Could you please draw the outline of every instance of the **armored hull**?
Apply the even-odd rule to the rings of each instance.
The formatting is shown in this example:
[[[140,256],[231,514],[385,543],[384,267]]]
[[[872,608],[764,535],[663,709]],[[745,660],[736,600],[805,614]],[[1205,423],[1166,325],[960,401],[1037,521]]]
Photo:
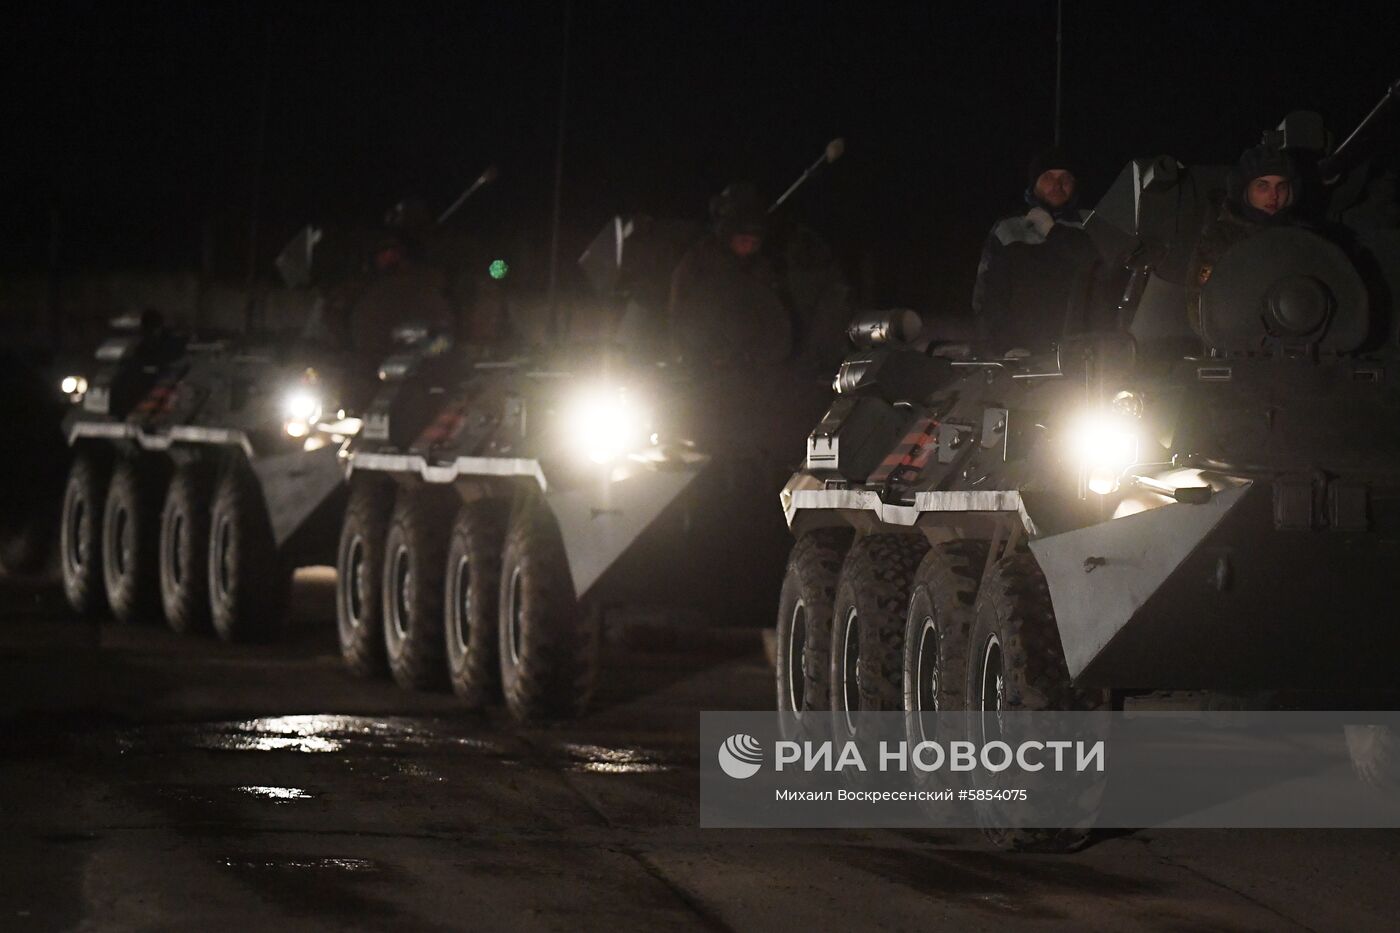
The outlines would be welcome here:
[[[123,619],[162,613],[179,630],[212,626],[227,640],[261,636],[276,630],[292,567],[330,561],[344,497],[338,450],[355,427],[341,406],[357,404],[356,382],[330,355],[311,349],[244,340],[197,344],[155,329],[110,340],[99,349],[91,383],[64,421],[63,431],[76,460],[63,507],[61,561],[70,601],[81,612],[99,611],[107,605]]]
[[[1391,161],[1351,169],[1379,177],[1338,182],[1328,216],[1334,226],[1263,225],[1206,264],[1197,240],[1224,211],[1224,167],[1192,167],[1166,157],[1132,163],[1084,224],[1102,254],[1082,299],[1065,320],[1117,325],[1102,331],[1063,334],[1050,353],[928,355],[899,342],[899,314],[862,318],[849,331],[857,346],[835,378],[836,398],[808,440],[806,466],[790,478],[780,499],[795,543],[779,601],[777,702],[791,730],[828,710],[966,711],[969,730],[998,710],[1095,710],[1167,694],[1208,702],[1366,705],[1395,702],[1397,683],[1391,664],[1400,636],[1388,618],[1389,582],[1400,569],[1400,378],[1388,282],[1400,259],[1393,251],[1393,214],[1357,209],[1357,191],[1390,190]]]

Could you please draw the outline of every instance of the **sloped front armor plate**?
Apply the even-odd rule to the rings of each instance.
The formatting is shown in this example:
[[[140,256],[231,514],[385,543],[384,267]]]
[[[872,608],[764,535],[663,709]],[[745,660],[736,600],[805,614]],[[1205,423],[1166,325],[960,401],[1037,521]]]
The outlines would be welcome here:
[[[552,489],[545,497],[557,520],[568,557],[576,595],[582,597],[641,534],[684,490],[699,473],[701,466],[675,470],[641,470],[617,482],[592,484],[567,490]]]
[[[1274,527],[1272,485],[1264,481],[1219,493],[1209,505],[1177,504],[1032,542],[1031,548],[1045,570],[1070,671],[1080,685],[1118,688],[1239,690],[1394,689],[1400,637],[1393,610],[1394,582],[1400,569],[1400,528],[1386,523],[1368,532],[1343,529],[1293,530]],[[1086,572],[1088,558],[1103,558],[1103,563]]]

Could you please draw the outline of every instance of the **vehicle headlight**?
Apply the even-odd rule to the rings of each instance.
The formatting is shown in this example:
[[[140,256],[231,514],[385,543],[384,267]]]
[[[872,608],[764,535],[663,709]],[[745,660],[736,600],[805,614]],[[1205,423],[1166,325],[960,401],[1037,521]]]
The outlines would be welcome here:
[[[285,430],[288,435],[295,438],[305,437],[322,415],[322,399],[314,392],[307,389],[297,389],[288,393],[283,399],[282,408]]]
[[[1071,453],[1086,477],[1088,490],[1100,495],[1106,495],[1114,491],[1123,472],[1139,460],[1140,429],[1136,420],[1123,415],[1119,410],[1088,413],[1076,422],[1070,435]]]
[[[74,403],[80,402],[88,389],[88,383],[84,376],[78,375],[64,376],[60,383],[60,391]]]
[[[577,398],[566,411],[566,424],[571,443],[583,450],[591,461],[601,464],[610,462],[646,444],[651,432],[647,413],[625,388],[591,390]]]

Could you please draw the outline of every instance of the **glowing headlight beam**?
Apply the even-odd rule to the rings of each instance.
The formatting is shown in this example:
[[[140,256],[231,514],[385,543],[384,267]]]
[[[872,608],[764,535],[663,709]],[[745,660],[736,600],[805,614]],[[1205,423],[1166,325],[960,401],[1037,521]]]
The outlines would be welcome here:
[[[315,421],[321,414],[321,401],[314,393],[302,390],[290,392],[283,400],[283,412],[287,419],[308,422]]]
[[[1133,425],[1119,415],[1106,412],[1097,412],[1083,416],[1070,434],[1071,453],[1085,474],[1088,490],[1099,495],[1108,495],[1117,488],[1121,474],[1139,460],[1139,436]]]
[[[644,445],[650,433],[645,412],[637,406],[623,389],[609,390],[594,390],[580,397],[568,409],[566,415],[570,435],[593,463],[605,464],[617,459],[631,450]]]
[[[305,389],[294,389],[283,398],[282,407],[284,418],[284,429],[288,436],[295,438],[303,438],[309,434],[314,424],[320,419],[322,412],[322,401],[315,393]]]

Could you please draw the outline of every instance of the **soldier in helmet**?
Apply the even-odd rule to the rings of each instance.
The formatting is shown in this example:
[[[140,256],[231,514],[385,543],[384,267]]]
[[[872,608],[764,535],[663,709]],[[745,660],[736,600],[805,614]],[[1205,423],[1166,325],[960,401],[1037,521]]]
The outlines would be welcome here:
[[[988,236],[979,265],[972,302],[980,338],[998,353],[1015,349],[1037,352],[1046,351],[1063,332],[1072,292],[1098,254],[1083,226],[1083,216],[1078,209],[1078,182],[1073,161],[1063,148],[1050,148],[1036,155],[1030,162],[1023,199],[1027,209],[998,220]]]
[[[711,233],[691,248],[673,272],[669,308],[669,323],[675,355],[683,361],[700,365],[727,368],[748,364],[772,364],[788,359],[793,347],[792,322],[778,277],[764,250],[769,231],[767,213],[755,188],[745,182],[728,185],[710,204]]]
[[[1194,331],[1200,333],[1200,292],[1210,277],[1215,266],[1231,246],[1265,229],[1293,224],[1302,181],[1297,166],[1288,153],[1274,146],[1261,145],[1244,152],[1228,176],[1226,198],[1215,218],[1204,231],[1196,248],[1188,274],[1188,318]]]
[[[319,299],[306,328],[306,336],[343,349],[365,367],[375,366],[392,351],[394,329],[404,325],[421,325],[434,332],[451,333],[454,322],[446,275],[426,257],[426,244],[434,226],[431,213],[422,199],[410,198],[399,202],[385,213],[383,227],[372,240],[344,251],[352,258],[332,278],[326,293]]]

